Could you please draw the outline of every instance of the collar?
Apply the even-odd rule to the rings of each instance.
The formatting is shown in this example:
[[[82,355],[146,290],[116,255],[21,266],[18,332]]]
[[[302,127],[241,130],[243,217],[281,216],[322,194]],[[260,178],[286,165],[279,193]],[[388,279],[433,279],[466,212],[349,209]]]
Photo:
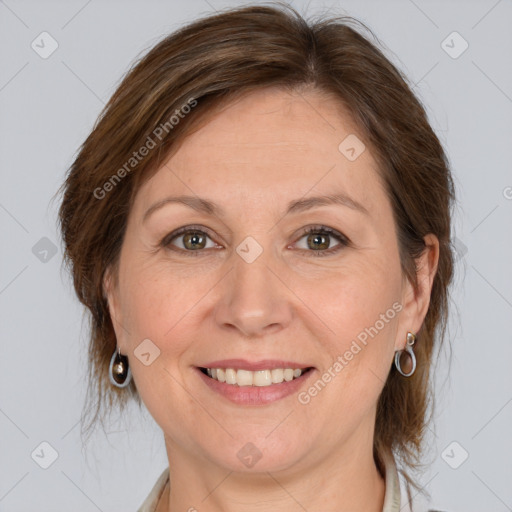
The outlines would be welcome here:
[[[400,483],[397,469],[393,455],[390,453],[385,453],[383,456],[384,469],[385,473],[385,492],[384,503],[382,512],[400,512],[401,498]]]

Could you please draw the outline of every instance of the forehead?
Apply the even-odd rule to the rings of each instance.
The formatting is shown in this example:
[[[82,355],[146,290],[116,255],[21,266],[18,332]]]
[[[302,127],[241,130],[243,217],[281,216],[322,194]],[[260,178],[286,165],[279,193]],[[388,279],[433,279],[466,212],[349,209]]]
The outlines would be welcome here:
[[[137,195],[140,208],[146,208],[169,192],[214,197],[231,197],[234,189],[240,195],[260,202],[301,197],[310,192],[332,193],[338,191],[353,195],[360,202],[372,204],[371,198],[381,187],[376,164],[367,147],[353,162],[340,150],[340,144],[349,137],[357,137],[362,142],[363,137],[347,110],[334,96],[318,91],[294,93],[278,89],[264,89],[243,96],[226,105],[209,117],[201,127],[183,140],[179,148],[142,188]]]

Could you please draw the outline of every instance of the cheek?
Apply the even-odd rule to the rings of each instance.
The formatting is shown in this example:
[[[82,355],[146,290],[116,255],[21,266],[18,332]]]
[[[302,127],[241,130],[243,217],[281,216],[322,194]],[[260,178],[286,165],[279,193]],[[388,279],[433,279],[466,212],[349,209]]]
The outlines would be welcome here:
[[[398,316],[402,307],[398,300],[400,296],[400,270],[398,262],[382,258],[378,260],[372,258],[362,259],[332,274],[330,278],[317,282],[318,286],[303,287],[297,294],[311,307],[321,320],[317,325],[326,336],[321,336],[322,344],[317,348],[325,354],[323,373],[336,376],[325,387],[325,403],[335,404],[333,414],[340,414],[339,421],[356,421],[343,417],[347,411],[352,411],[354,419],[359,417],[375,404],[385,382],[389,371],[393,353],[396,334]]]
[[[193,274],[189,275],[171,268],[164,262],[157,262],[151,265],[128,265],[130,271],[126,272],[125,279],[126,286],[124,291],[123,316],[131,333],[132,344],[140,338],[149,338],[158,343],[172,335],[172,331],[179,328],[179,324],[191,313],[198,304],[201,296],[205,294],[208,288],[208,284],[204,279],[198,280]]]
[[[171,400],[174,392],[169,393],[169,389],[175,390],[176,381],[184,381],[183,372],[189,371],[193,346],[205,334],[200,331],[203,322],[205,297],[218,281],[217,273],[209,272],[199,274],[170,269],[168,263],[159,261],[152,264],[139,265],[134,261],[127,261],[125,268],[130,270],[124,274],[122,298],[123,335],[128,338],[127,344],[132,372],[143,400],[151,403],[155,396],[168,396]],[[149,346],[149,352],[155,351],[156,356],[153,362],[146,367],[136,356],[141,352],[142,342]]]
[[[190,338],[184,335],[191,308],[197,301],[197,288],[185,286],[169,272],[155,266],[143,268],[128,264],[125,266],[131,270],[125,274],[124,300],[122,310],[129,341],[130,366],[140,397],[150,413],[158,424],[167,426],[167,431],[173,431],[172,424],[176,422],[177,417],[193,416],[197,405],[183,390],[180,383],[184,380],[181,368],[179,364],[189,346]],[[148,348],[143,352],[149,353],[149,364],[145,364],[143,358],[139,358],[143,346]],[[166,407],[170,404],[179,404],[174,407]],[[180,411],[178,416],[175,407]]]
[[[336,340],[335,344],[342,350],[351,339],[356,339],[362,332],[360,339],[364,342],[364,333],[377,324],[377,330],[387,332],[391,323],[396,316],[396,307],[392,306],[400,297],[400,276],[398,264],[372,258],[356,260],[355,256],[352,261],[315,280],[298,280],[294,290],[304,303],[308,307],[315,313],[323,326],[322,329],[328,337]],[[384,325],[380,315],[385,315]]]

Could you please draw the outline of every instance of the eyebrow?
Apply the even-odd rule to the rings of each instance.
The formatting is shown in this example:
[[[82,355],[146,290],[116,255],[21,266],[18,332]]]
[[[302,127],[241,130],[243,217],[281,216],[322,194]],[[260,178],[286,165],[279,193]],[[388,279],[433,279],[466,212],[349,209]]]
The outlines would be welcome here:
[[[303,198],[291,201],[288,205],[284,215],[302,212],[312,209],[316,207],[332,205],[341,205],[369,216],[369,212],[362,204],[343,193],[338,193],[328,195]],[[202,213],[221,217],[225,215],[224,209],[218,205],[206,199],[195,196],[180,195],[182,196],[171,196],[161,200],[154,204],[144,213],[142,222],[145,222],[151,214],[168,204],[182,204]]]

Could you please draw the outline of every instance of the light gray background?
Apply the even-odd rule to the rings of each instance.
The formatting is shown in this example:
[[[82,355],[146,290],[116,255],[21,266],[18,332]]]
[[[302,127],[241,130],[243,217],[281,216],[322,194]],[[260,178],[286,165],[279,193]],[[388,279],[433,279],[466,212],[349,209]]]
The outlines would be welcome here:
[[[67,277],[61,273],[61,244],[56,228],[56,205],[49,202],[100,111],[131,62],[164,35],[200,15],[238,3],[218,0],[156,1],[83,1],[51,2],[0,0],[0,165],[2,176],[0,193],[1,257],[0,298],[1,324],[0,397],[0,511],[135,511],[167,463],[161,432],[147,412],[142,417],[135,412],[110,425],[108,437],[98,434],[83,451],[78,425],[84,396],[86,326]],[[295,0],[292,5],[309,15],[334,7],[336,13],[353,15],[369,25],[387,46],[387,54],[411,79],[450,158],[457,185],[459,205],[453,225],[460,253],[452,296],[453,311],[448,334],[454,351],[449,375],[445,355],[437,368],[438,405],[426,461],[433,465],[421,478],[439,508],[455,512],[499,512],[512,510],[512,329],[512,183],[511,160],[512,110],[512,5],[510,0],[430,2],[425,0],[324,2]],[[30,46],[43,30],[49,32],[60,46],[48,59],[42,59]],[[442,49],[441,42],[455,30],[469,43],[469,48],[455,60]],[[30,456],[44,440],[58,452],[58,459],[45,471]],[[463,459],[465,449],[470,457],[456,469],[451,468]],[[43,252],[54,244],[57,254]]]

